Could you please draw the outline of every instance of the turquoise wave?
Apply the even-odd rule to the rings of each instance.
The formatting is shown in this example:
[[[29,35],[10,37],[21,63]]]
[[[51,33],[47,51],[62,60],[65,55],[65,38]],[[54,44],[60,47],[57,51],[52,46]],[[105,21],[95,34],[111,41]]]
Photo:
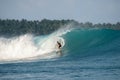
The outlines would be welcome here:
[[[112,54],[119,53],[120,51],[120,32],[119,30],[105,29],[76,29],[72,30],[73,31],[66,33],[68,34],[63,35],[63,37],[65,40],[65,45],[63,51],[69,55],[78,55],[76,56],[80,55],[81,57],[84,56],[88,56],[107,54],[107,53]]]

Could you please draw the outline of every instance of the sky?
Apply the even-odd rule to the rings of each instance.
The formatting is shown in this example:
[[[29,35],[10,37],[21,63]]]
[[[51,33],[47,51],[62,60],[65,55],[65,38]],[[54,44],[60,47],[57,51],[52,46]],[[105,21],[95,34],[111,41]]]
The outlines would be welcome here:
[[[20,19],[35,20],[41,20],[45,18],[46,19],[54,20],[55,19],[59,20],[64,19],[73,19],[79,22],[89,22],[87,21],[94,23],[113,23],[120,22],[120,0],[0,0],[0,18],[3,19],[17,19],[22,20]]]

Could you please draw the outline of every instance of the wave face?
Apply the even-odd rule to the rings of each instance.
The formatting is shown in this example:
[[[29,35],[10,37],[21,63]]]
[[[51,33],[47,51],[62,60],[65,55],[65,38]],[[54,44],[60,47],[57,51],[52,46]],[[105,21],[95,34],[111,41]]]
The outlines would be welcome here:
[[[61,29],[49,35],[41,36],[33,36],[29,34],[24,35],[17,37],[6,39],[8,38],[0,38],[0,61],[4,61],[21,60],[38,59],[45,59],[59,57],[60,55],[61,54],[57,54],[58,50],[58,46],[57,41],[59,41],[62,45],[62,54],[70,57],[79,56],[81,57],[86,56],[92,56],[108,54],[108,53],[111,54],[119,53],[120,51],[120,32],[119,30],[103,29],[72,29],[69,28],[65,29]]]
[[[75,29],[63,36],[64,37],[66,41],[65,49],[68,54],[73,55],[70,57],[77,56],[81,57],[86,56],[91,56],[102,55],[109,54],[113,55],[115,54],[119,54],[120,50],[120,32],[119,30],[103,29]]]

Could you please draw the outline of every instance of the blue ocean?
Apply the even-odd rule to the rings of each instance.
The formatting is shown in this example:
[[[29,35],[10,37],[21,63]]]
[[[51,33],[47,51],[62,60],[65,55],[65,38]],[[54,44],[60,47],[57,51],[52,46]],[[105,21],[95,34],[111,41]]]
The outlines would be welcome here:
[[[120,78],[120,30],[106,29],[93,28],[85,29],[71,29],[67,28],[69,29],[61,29],[48,35],[44,35],[36,36],[29,34],[27,34],[10,38],[0,37],[0,80],[119,80]],[[57,41],[59,41],[62,45],[61,49],[57,49]]]

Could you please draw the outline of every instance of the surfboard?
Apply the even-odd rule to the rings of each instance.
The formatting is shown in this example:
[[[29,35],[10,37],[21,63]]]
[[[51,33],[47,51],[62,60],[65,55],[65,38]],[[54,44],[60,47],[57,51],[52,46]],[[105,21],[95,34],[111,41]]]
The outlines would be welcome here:
[[[56,50],[56,54],[59,54],[57,55],[62,56],[62,50],[60,48],[57,52]]]

